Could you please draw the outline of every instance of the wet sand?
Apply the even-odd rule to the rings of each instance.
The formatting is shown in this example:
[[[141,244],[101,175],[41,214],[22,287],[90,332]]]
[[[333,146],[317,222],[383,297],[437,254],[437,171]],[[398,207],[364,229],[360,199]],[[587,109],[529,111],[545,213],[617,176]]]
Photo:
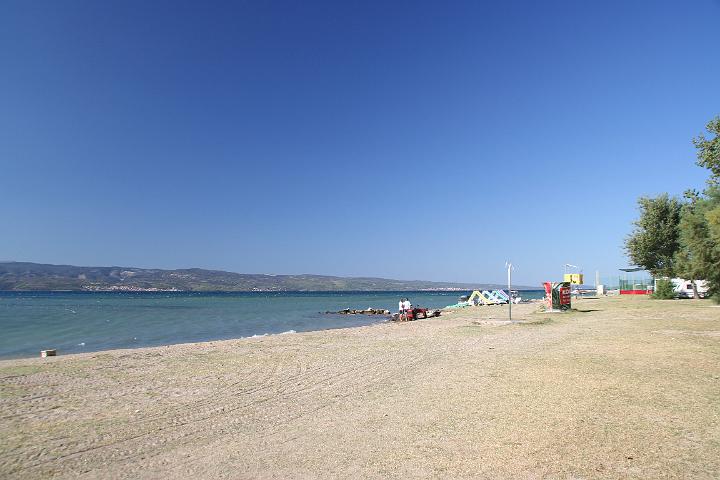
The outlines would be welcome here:
[[[576,313],[542,314],[534,304],[512,307],[517,323],[506,322],[507,307],[477,307],[422,321],[225,341],[0,362],[0,478],[517,478],[720,477],[720,310],[707,301],[662,301],[618,297],[575,301]]]

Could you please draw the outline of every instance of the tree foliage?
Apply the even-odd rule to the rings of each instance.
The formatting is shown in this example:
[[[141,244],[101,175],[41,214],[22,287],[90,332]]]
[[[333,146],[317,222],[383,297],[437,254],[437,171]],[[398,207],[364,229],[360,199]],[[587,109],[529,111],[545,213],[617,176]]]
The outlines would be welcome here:
[[[682,207],[680,226],[680,246],[675,259],[676,271],[681,277],[692,280],[704,279],[708,281],[711,294],[718,300],[720,293],[720,188],[716,186],[710,186],[702,195],[695,193],[686,194],[690,201]]]
[[[652,297],[656,299],[675,299],[675,294],[674,287],[672,281],[668,279],[660,279],[656,281],[656,287]]]
[[[679,227],[682,204],[677,198],[663,194],[655,198],[641,197],[638,201],[640,212],[640,218],[634,222],[635,228],[625,241],[626,252],[633,263],[644,268],[656,276],[672,276],[674,272],[674,257],[679,248]]]
[[[709,169],[711,173],[711,177],[709,181],[711,185],[720,183],[720,116],[717,116],[706,125],[706,131],[715,137],[708,139],[702,134],[693,139],[693,143],[697,149],[697,165]]]
[[[625,249],[632,262],[648,270],[655,276],[679,276],[689,280],[707,280],[711,294],[720,304],[720,115],[706,124],[710,139],[702,134],[692,140],[697,152],[697,165],[708,169],[711,173],[705,192],[688,191],[685,195],[687,201],[683,202],[664,194],[654,198],[639,198],[640,218],[634,223],[635,229],[625,241]]]

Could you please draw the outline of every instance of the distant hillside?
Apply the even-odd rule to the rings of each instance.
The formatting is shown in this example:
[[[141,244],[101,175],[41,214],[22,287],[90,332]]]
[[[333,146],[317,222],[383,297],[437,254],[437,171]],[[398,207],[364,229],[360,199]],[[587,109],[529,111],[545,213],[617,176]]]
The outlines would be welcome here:
[[[64,265],[39,264],[26,262],[0,262],[0,291],[46,291],[50,290],[93,291],[141,291],[164,290],[195,291],[393,291],[454,289],[469,290],[480,288],[502,288],[502,285],[486,284],[468,284],[421,281],[406,281],[378,278],[322,276],[318,275],[283,275],[245,274],[196,268],[171,270],[147,269],[128,267],[83,267]]]

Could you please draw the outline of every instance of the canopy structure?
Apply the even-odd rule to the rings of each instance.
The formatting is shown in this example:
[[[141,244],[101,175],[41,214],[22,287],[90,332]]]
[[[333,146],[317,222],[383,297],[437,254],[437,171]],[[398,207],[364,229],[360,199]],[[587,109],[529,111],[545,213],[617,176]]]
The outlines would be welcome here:
[[[629,267],[619,269],[620,271],[625,272],[619,279],[619,289],[621,295],[630,294],[647,294],[652,292],[653,288],[653,280],[643,267]]]

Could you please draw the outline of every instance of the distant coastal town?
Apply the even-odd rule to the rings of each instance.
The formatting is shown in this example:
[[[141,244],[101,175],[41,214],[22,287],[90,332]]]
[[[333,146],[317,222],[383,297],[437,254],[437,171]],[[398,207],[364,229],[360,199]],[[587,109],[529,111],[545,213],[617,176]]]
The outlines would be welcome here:
[[[82,287],[84,291],[101,292],[181,292],[184,291],[176,288],[139,287],[141,286],[127,285],[113,285],[108,287],[97,285],[85,285]]]

